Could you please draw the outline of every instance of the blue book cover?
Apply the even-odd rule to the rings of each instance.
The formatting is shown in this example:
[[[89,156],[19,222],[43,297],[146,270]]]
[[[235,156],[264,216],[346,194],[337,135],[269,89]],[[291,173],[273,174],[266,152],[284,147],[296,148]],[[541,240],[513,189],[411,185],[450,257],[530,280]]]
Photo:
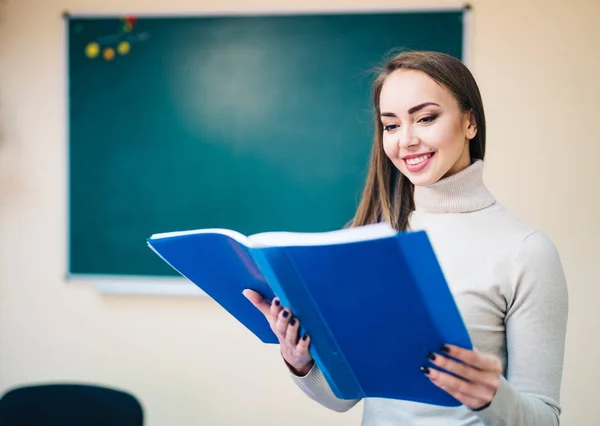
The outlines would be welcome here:
[[[431,383],[419,369],[427,363],[427,352],[438,350],[444,344],[452,344],[472,350],[471,340],[426,233],[422,231],[399,232],[384,223],[319,233],[269,232],[247,236],[227,229],[208,229],[156,234],[147,239],[148,245],[169,265],[200,288],[265,344],[279,343],[265,318],[243,295],[242,291],[247,288],[257,291],[269,300],[276,296],[299,319],[302,329],[311,335],[310,352],[337,397],[344,399],[376,397],[406,400],[445,406],[457,406],[461,403]]]

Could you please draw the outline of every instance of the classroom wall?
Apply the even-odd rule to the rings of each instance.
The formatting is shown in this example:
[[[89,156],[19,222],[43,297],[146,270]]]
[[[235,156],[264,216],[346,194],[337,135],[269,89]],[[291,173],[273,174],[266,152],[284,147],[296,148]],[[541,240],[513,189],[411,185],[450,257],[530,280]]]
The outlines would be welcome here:
[[[89,381],[131,389],[144,403],[148,426],[205,424],[212,425],[249,424],[298,426],[308,424],[359,425],[360,408],[345,414],[332,413],[308,401],[288,379],[276,347],[261,346],[209,300],[199,298],[99,295],[87,284],[69,284],[64,281],[66,218],[66,146],[64,42],[62,11],[178,12],[211,10],[217,3],[221,9],[293,7],[311,9],[366,5],[373,0],[295,0],[284,3],[274,0],[222,0],[218,2],[203,0],[5,0],[0,3],[0,392],[18,384],[51,380]],[[488,116],[488,153],[485,178],[500,201],[526,220],[544,229],[557,244],[563,259],[570,290],[570,316],[563,390],[564,426],[588,425],[600,418],[597,385],[600,381],[600,342],[597,338],[600,321],[596,308],[600,297],[598,247],[600,209],[599,190],[600,133],[597,116],[600,93],[600,28],[597,24],[600,8],[598,0],[503,0],[475,0],[470,51],[471,67],[480,83]],[[401,1],[379,0],[378,5],[402,5]]]

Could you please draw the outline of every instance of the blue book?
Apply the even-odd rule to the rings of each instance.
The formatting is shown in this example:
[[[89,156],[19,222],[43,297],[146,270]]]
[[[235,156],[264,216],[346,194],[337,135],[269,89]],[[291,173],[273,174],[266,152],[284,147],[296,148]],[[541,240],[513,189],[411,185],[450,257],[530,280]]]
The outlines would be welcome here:
[[[443,406],[457,406],[461,403],[434,385],[420,370],[421,365],[428,365],[427,357],[428,351],[438,351],[443,344],[452,344],[472,350],[471,340],[426,233],[422,231],[399,232],[384,223],[327,232],[312,233],[268,232],[246,236],[232,230],[220,229],[207,229],[155,234],[147,240],[148,245],[169,265],[200,288],[265,344],[279,343],[265,318],[241,292],[247,288],[257,291],[270,301],[276,296],[300,320],[301,330],[311,336],[310,353],[337,397],[344,399],[378,397],[413,401]]]

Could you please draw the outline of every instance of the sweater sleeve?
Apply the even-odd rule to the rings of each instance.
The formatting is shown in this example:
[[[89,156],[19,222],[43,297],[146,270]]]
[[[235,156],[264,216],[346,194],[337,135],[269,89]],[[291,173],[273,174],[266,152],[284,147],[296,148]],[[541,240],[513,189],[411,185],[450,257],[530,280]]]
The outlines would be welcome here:
[[[292,376],[292,379],[298,386],[308,397],[327,408],[339,412],[346,412],[358,403],[361,399],[345,400],[336,397],[321,371],[318,367],[314,364],[310,371],[304,376],[299,376],[290,371]]]
[[[542,232],[535,232],[528,235],[523,241],[515,263],[512,286],[512,296],[505,319],[507,352],[506,378],[502,378],[499,388],[490,406],[476,414],[487,426],[559,426],[561,409],[559,401],[563,367],[564,350],[568,310],[568,292],[562,265],[554,244]]]

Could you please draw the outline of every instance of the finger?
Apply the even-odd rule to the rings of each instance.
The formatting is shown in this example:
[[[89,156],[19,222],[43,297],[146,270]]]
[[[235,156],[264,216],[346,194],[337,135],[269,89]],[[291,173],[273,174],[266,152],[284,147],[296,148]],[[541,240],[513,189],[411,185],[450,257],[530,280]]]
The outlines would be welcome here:
[[[270,315],[273,321],[274,323],[283,308],[278,298],[274,298],[270,306]]]
[[[286,309],[282,309],[278,316],[274,327],[275,331],[281,339],[285,339],[285,337],[291,316],[290,311]]]
[[[459,376],[469,381],[478,383],[488,387],[495,391],[499,385],[499,374],[494,372],[481,370],[463,362],[459,362],[439,354],[430,353],[429,358],[432,364],[436,365],[442,369]]]
[[[444,370],[448,371],[461,377],[467,380],[472,381],[477,378],[476,375],[484,373],[482,371],[462,362],[458,362],[442,355],[433,353],[429,353],[428,357],[431,363],[439,367]]]
[[[488,387],[474,382],[469,382],[465,380],[435,369],[428,369],[426,368],[424,372],[434,384],[446,391],[459,400],[458,396],[469,398],[473,401],[477,401],[479,406],[489,402],[493,397],[494,391]]]
[[[245,289],[242,293],[258,310],[268,317],[270,313],[270,305],[266,299],[256,291],[249,289]]]
[[[489,371],[499,375],[502,373],[502,366],[500,360],[496,357],[473,350],[469,350],[452,345],[444,345],[442,350],[449,355],[470,365],[481,370]]]
[[[297,346],[298,342],[298,337],[299,321],[295,318],[291,318],[288,327],[286,331],[286,340],[290,346],[290,347],[294,347]]]
[[[296,348],[299,354],[304,354],[304,355],[308,354],[308,352],[310,341],[310,336],[307,334],[305,332],[299,340]]]

